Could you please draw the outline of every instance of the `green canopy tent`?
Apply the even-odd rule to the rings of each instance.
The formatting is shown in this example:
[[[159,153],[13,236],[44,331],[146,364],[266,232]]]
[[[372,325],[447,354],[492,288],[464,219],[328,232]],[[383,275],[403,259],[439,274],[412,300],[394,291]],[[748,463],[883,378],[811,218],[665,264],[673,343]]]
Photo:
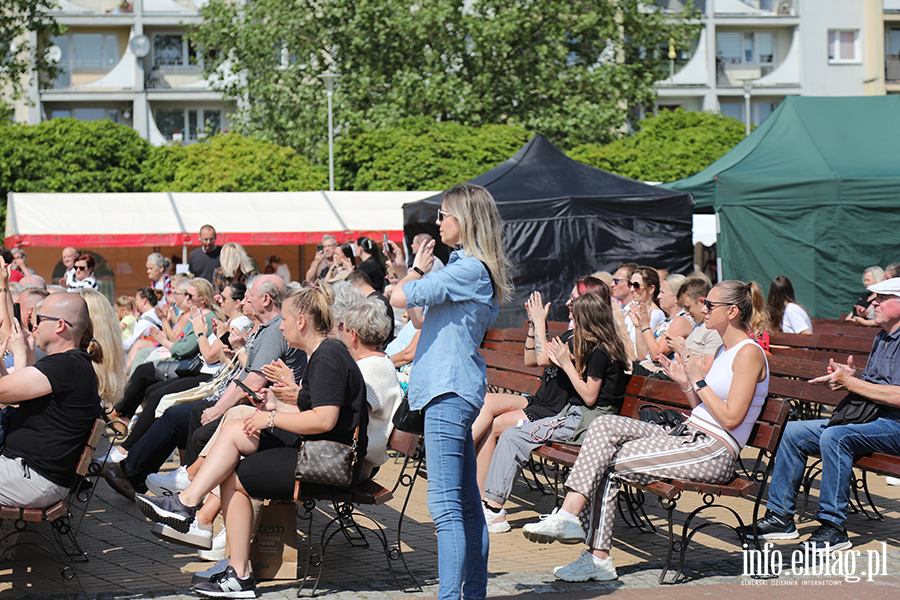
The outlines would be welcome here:
[[[696,212],[714,212],[719,216],[718,255],[722,261],[722,278],[758,281],[766,291],[773,277],[782,274],[791,279],[799,301],[813,317],[832,318],[848,311],[863,292],[862,271],[868,266],[881,265],[900,260],[900,136],[900,95],[877,97],[832,98],[816,97],[789,97],[748,137],[703,171],[663,187],[693,193]]]

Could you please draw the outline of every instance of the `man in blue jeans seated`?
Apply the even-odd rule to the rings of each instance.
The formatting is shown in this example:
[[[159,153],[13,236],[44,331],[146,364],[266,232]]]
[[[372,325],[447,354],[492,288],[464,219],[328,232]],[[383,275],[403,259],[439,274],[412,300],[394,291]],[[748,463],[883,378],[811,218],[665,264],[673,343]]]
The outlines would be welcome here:
[[[876,337],[866,366],[859,378],[851,356],[846,366],[830,362],[827,375],[809,381],[824,384],[834,390],[847,390],[849,399],[854,399],[854,410],[841,411],[848,398],[841,402],[831,420],[791,421],[786,427],[777,452],[769,492],[766,515],[756,523],[761,539],[793,539],[800,536],[792,520],[796,510],[795,499],[806,467],[808,455],[821,455],[822,463],[819,509],[816,515],[821,525],[801,547],[808,542],[813,552],[824,552],[827,543],[831,550],[843,550],[852,547],[845,528],[854,459],[875,452],[900,454],[900,278],[893,278],[867,287],[878,296],[873,302],[875,323],[882,328]],[[754,539],[752,526],[747,526],[744,531],[749,539]]]

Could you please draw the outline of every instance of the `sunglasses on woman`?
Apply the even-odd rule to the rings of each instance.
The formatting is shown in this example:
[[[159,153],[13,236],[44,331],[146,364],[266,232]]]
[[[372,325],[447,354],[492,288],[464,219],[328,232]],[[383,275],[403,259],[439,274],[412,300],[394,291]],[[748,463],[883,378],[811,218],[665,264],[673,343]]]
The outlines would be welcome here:
[[[437,221],[439,222],[443,222],[443,220],[447,217],[449,217],[454,216],[450,212],[442,210],[443,209],[438,209],[437,214]]]
[[[717,302],[711,301],[705,298],[702,302],[705,307],[706,307],[707,311],[711,311],[717,306],[725,306],[730,304],[726,302]]]

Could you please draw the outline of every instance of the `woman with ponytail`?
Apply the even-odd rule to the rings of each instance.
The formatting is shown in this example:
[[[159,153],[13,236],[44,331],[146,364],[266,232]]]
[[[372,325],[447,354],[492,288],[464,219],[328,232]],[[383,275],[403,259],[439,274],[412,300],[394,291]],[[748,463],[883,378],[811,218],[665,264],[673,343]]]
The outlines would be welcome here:
[[[379,251],[374,241],[367,237],[361,237],[356,241],[355,248],[356,252],[361,261],[357,268],[364,272],[369,278],[374,289],[381,293],[384,289],[386,273],[385,269],[375,254]]]
[[[767,322],[765,299],[757,283],[726,281],[714,287],[703,302],[704,322],[721,336],[723,344],[705,378],[698,360],[684,349],[671,360],[661,356],[660,362],[668,376],[679,385],[693,409],[681,435],[671,435],[668,429],[655,424],[620,416],[599,416],[592,423],[583,446],[566,482],[568,492],[561,509],[543,521],[526,525],[523,531],[528,540],[540,543],[558,541],[575,544],[585,540],[585,529],[591,528],[590,545],[574,563],[554,569],[555,577],[568,581],[611,580],[618,577],[610,554],[618,493],[623,483],[648,484],[656,480],[674,477],[709,483],[725,483],[733,477],[735,462],[748,439],[767,395],[769,376],[765,354],[746,331],[766,330]]]
[[[144,515],[185,533],[195,518],[196,507],[206,495],[219,485],[228,544],[231,551],[229,565],[219,579],[195,585],[194,591],[209,596],[254,597],[255,581],[250,571],[249,555],[253,516],[250,497],[258,497],[290,502],[294,498],[299,449],[303,441],[327,440],[351,446],[358,428],[357,451],[351,486],[359,482],[366,450],[368,418],[365,383],[356,362],[342,342],[328,337],[333,325],[330,305],[334,299],[333,291],[328,283],[320,282],[314,286],[299,289],[287,295],[282,305],[282,332],[289,346],[303,350],[309,357],[301,388],[288,373],[276,378],[273,387],[286,388],[295,395],[295,404],[276,404],[274,393],[270,392],[256,405],[257,409],[245,420],[223,421],[215,442],[187,489],[175,496],[153,497],[138,494],[136,500]],[[266,373],[282,373],[277,361]],[[306,485],[300,480],[300,494]],[[278,397],[289,398],[290,394],[282,394]]]
[[[489,543],[487,526],[482,512],[477,477],[476,454],[471,428],[482,408],[486,391],[486,366],[477,351],[486,331],[496,319],[500,304],[511,295],[512,287],[509,278],[509,263],[501,247],[501,220],[494,200],[487,190],[479,186],[464,184],[452,187],[443,194],[443,203],[437,214],[441,241],[454,249],[445,268],[432,273],[434,240],[420,245],[412,267],[391,293],[391,305],[407,309],[414,323],[422,323],[409,390],[409,403],[412,410],[424,409],[426,454],[440,459],[429,463],[428,503],[438,536],[440,600],[476,599],[485,599]],[[423,306],[428,308],[423,322]]]

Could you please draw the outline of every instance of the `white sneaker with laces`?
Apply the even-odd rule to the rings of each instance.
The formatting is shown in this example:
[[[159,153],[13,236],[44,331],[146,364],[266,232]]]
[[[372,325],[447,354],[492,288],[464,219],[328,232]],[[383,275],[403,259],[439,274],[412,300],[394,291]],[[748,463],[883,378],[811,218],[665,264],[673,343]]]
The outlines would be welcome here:
[[[146,477],[145,482],[148,489],[156,496],[162,496],[175,495],[185,490],[190,485],[191,481],[184,466],[181,466],[176,469],[165,474],[157,473],[151,474]]]
[[[498,512],[494,512],[485,506],[484,505],[483,510],[489,533],[501,533],[510,531],[511,528],[506,518],[507,514],[504,508]],[[497,519],[503,519],[498,522]]]
[[[207,561],[220,561],[225,558],[226,552],[226,532],[224,526],[212,541],[211,549],[202,549],[198,551],[198,558]]]
[[[595,557],[589,550],[585,549],[576,561],[564,566],[560,566],[553,569],[553,574],[560,580],[572,582],[582,582],[590,580],[601,581],[617,580],[617,574],[611,557],[602,560]]]
[[[190,524],[189,530],[184,534],[162,523],[155,523],[151,529],[151,533],[157,537],[166,541],[175,543],[200,549],[202,551],[210,549],[213,545],[212,525],[206,526],[201,526],[196,519]]]
[[[530,541],[538,543],[550,543],[558,541],[564,544],[577,544],[585,541],[585,535],[579,520],[563,516],[557,509],[548,515],[542,516],[540,522],[526,524],[523,528],[523,534]]]

